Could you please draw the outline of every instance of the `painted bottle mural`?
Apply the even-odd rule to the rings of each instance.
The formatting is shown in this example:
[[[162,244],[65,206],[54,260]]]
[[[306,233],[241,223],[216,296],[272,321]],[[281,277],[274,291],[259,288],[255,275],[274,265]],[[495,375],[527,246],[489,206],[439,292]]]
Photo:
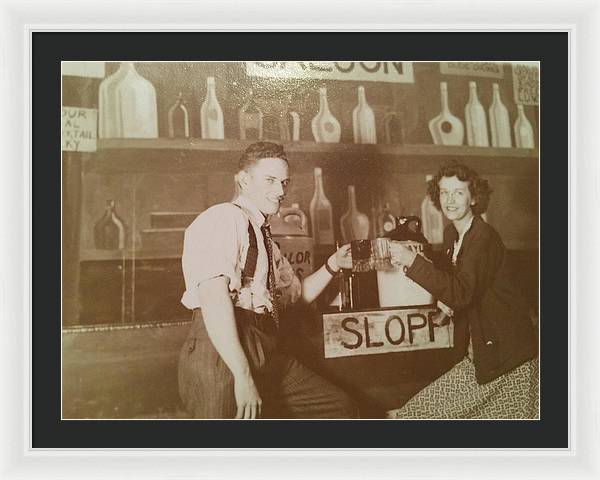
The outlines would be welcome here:
[[[123,250],[125,247],[125,230],[123,222],[116,213],[115,204],[114,200],[108,200],[105,212],[102,218],[94,225],[94,240],[96,249],[109,250]]]
[[[316,116],[312,118],[311,128],[315,141],[319,143],[339,143],[341,136],[341,127],[339,121],[330,113],[327,97],[327,90],[324,86],[319,89],[319,110]]]
[[[348,209],[340,219],[340,224],[342,237],[345,242],[356,240],[369,239],[369,233],[370,223],[367,215],[359,211],[357,207],[355,189],[354,185],[348,185]]]
[[[428,193],[426,193],[421,205],[421,216],[423,233],[430,244],[439,244],[443,243],[443,223],[442,214],[434,205]],[[426,187],[429,183],[433,179],[433,175],[426,175]]]
[[[452,114],[449,109],[448,102],[448,91],[446,82],[440,82],[441,113],[429,121],[428,127],[435,145],[462,145],[464,138],[464,127],[460,119]]]
[[[188,111],[183,100],[183,95],[179,91],[176,101],[168,110],[168,133],[170,138],[190,138],[190,127]]]
[[[353,111],[353,131],[354,143],[359,144],[373,144],[377,143],[376,136],[376,129],[374,112],[368,104],[366,98],[364,86],[358,86],[358,104]]]
[[[518,111],[518,115],[514,126],[515,144],[517,148],[535,148],[533,127],[525,115],[523,104],[517,104]]]
[[[224,139],[224,123],[222,110],[216,95],[216,86],[214,77],[207,77],[207,91],[205,99],[201,107],[200,117],[201,123],[201,135],[203,139]]]
[[[489,146],[489,142],[487,128],[487,123],[485,111],[478,98],[476,83],[471,81],[469,84],[469,99],[465,108],[465,113],[467,136],[467,141],[469,146]]]
[[[502,104],[498,83],[493,83],[493,98],[492,103],[488,111],[489,115],[491,136],[492,146],[495,147],[511,148],[511,143],[510,122],[507,108]]]
[[[332,214],[332,207],[324,192],[323,184],[322,171],[318,166],[314,171],[315,189],[314,194],[311,200],[309,210],[311,223],[312,235],[316,244],[321,244],[334,245],[333,215]]]
[[[238,114],[239,118],[240,134],[240,140],[263,140],[263,113],[255,100],[253,91],[249,90],[248,98],[244,105],[240,109]]]

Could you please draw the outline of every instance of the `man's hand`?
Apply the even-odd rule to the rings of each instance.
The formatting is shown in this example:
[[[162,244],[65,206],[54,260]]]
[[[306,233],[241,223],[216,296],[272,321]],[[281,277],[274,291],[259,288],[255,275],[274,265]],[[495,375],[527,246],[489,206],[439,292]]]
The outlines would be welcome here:
[[[338,248],[334,254],[329,257],[327,261],[329,265],[333,270],[337,271],[341,268],[348,269],[352,269],[351,244],[346,244]]]
[[[254,382],[250,374],[243,374],[238,376],[234,377],[234,390],[237,407],[236,419],[251,419],[260,418],[261,412],[262,401]]]

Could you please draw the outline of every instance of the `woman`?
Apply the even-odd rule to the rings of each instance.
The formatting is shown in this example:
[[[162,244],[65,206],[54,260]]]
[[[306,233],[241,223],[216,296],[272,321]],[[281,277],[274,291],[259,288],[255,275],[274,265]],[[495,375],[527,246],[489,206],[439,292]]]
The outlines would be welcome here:
[[[479,216],[486,211],[491,191],[486,180],[480,178],[476,172],[464,165],[453,163],[443,167],[429,184],[428,193],[434,204],[452,222],[444,231],[443,256],[434,264],[394,241],[391,247],[392,261],[405,267],[406,275],[427,290],[442,304],[441,308],[453,318],[457,362],[453,368],[420,392],[401,408],[388,412],[388,418],[465,418],[512,419],[539,418],[537,340],[526,305],[516,290],[518,278],[511,274],[506,263],[506,250],[497,232]]]

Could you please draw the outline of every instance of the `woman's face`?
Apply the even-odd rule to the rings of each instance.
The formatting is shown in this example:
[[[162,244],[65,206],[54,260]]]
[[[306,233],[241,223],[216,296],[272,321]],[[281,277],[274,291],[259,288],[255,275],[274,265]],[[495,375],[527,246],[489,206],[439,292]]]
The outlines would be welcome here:
[[[440,204],[444,215],[451,221],[459,221],[471,215],[471,206],[474,205],[469,188],[469,182],[460,180],[455,176],[451,177],[442,177],[439,182],[440,196]]]

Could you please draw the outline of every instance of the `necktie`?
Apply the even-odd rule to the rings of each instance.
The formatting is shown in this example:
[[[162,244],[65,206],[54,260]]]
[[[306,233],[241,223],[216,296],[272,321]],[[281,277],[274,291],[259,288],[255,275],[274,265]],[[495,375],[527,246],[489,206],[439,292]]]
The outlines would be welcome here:
[[[261,228],[268,257],[268,267],[267,288],[270,294],[272,302],[272,309],[271,316],[278,328],[279,325],[279,318],[277,306],[277,301],[275,291],[275,278],[273,260],[273,250],[270,226],[268,223],[264,223]]]

